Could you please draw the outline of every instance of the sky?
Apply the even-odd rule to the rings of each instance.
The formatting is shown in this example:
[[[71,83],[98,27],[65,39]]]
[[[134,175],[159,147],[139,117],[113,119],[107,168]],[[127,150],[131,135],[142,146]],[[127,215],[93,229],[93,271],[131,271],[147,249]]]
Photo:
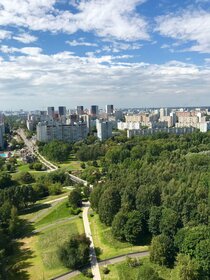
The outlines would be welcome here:
[[[48,106],[65,106],[72,109],[77,105],[83,105],[87,107],[94,103],[102,107],[106,104],[113,104],[119,108],[137,107],[210,106],[210,0],[63,0],[0,0],[0,110],[12,110],[23,109],[28,110],[39,109],[43,110]]]

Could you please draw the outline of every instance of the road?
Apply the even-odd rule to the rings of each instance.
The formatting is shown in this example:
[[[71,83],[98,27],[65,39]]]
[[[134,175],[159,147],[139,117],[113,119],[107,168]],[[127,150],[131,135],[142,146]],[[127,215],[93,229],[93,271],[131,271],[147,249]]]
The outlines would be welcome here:
[[[94,280],[101,280],[100,272],[98,263],[95,251],[95,249],[92,236],[89,222],[88,217],[88,211],[90,206],[90,202],[85,202],[83,206],[84,206],[83,211],[83,220],[85,232],[86,236],[89,238],[91,242],[90,247],[90,258],[91,268]]]
[[[29,151],[36,156],[43,165],[46,166],[49,171],[53,171],[58,169],[58,167],[47,160],[39,153],[37,147],[31,142],[33,141],[28,140],[25,134],[23,129],[18,129],[17,132],[19,135],[23,140]]]
[[[147,251],[143,251],[145,252],[133,253],[132,253],[116,257],[107,259],[99,262],[98,265],[100,266],[104,266],[119,263],[125,261],[127,257],[136,258],[140,258],[145,257],[149,255],[149,252]],[[54,278],[51,280],[68,280],[73,277],[80,274],[82,272],[78,270],[76,270],[71,272],[70,272]]]

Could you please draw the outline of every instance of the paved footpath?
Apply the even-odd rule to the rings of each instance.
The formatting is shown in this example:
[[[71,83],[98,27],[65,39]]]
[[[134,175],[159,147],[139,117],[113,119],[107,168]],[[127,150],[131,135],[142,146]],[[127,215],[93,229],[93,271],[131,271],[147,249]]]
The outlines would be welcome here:
[[[101,261],[97,264],[100,266],[104,266],[119,263],[126,260],[127,257],[136,258],[140,258],[145,257],[149,255],[149,251],[145,251],[143,252],[135,253],[131,253],[124,255],[116,257],[111,258],[106,260]],[[74,277],[80,274],[82,272],[78,270],[76,270],[65,274],[64,275],[53,278],[52,280],[69,280],[69,279]]]
[[[91,268],[94,280],[101,280],[100,272],[98,263],[95,251],[93,240],[92,236],[89,222],[88,217],[88,211],[90,206],[90,202],[85,202],[83,206],[84,206],[83,211],[83,220],[85,232],[86,236],[90,239],[91,242],[90,247],[90,258]]]

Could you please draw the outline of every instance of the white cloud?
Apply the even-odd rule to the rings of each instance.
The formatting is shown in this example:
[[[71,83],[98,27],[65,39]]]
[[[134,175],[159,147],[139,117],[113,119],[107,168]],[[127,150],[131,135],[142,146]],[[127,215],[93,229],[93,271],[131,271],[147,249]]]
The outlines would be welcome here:
[[[0,51],[4,53],[11,54],[16,53],[23,54],[31,56],[35,56],[39,55],[42,51],[42,49],[37,47],[27,47],[21,48],[9,47],[5,45],[1,45],[3,46],[0,46]]]
[[[93,43],[82,41],[72,40],[74,41],[66,41],[66,42],[68,45],[76,47],[77,46],[81,46],[92,47],[96,47],[99,45],[95,43]]]
[[[157,26],[156,31],[159,31],[161,35],[175,39],[179,40],[183,43],[191,42],[192,46],[185,49],[185,51],[194,51],[202,53],[210,53],[210,12],[205,11],[201,10],[197,10],[195,11],[185,11],[178,15],[173,15],[171,14],[166,16],[162,16],[157,19]]]
[[[38,38],[34,36],[27,33],[23,33],[16,36],[13,36],[13,39],[21,42],[25,44],[32,43],[36,41],[37,41]]]
[[[0,30],[0,41],[6,39],[10,39],[11,37],[11,32],[6,30]]]
[[[130,43],[132,42],[126,43],[122,42],[110,41],[108,44],[105,40],[105,44],[100,51],[99,49],[98,52],[98,53],[102,51],[109,52],[113,52],[115,53],[123,51],[134,50],[140,49],[142,48],[142,44],[136,43]]]
[[[210,86],[210,70],[208,66],[199,67],[193,64],[176,61],[171,61],[165,64],[160,65],[154,64],[124,62],[129,56],[113,56],[109,55],[96,57],[93,55],[81,57],[77,56],[70,52],[63,52],[52,55],[46,55],[38,48],[32,48],[12,49],[4,46],[4,50],[10,57],[9,61],[0,59],[0,98],[4,107],[8,104],[13,107],[18,106],[14,104],[23,104],[22,107],[33,109],[48,105],[53,103],[54,105],[64,103],[69,107],[73,107],[77,104],[83,103],[88,105],[93,102],[101,104],[109,102],[115,103],[119,106],[158,106],[181,105],[185,104],[190,105],[210,102],[209,90]],[[19,52],[23,55],[18,56]]]
[[[77,10],[77,13],[71,13],[70,10],[61,10],[55,9],[55,4],[60,1],[50,0],[0,0],[0,25],[4,26],[11,25],[22,27],[26,27],[32,30],[38,30],[56,32],[64,32],[72,34],[79,30],[90,32],[94,32],[98,36],[115,38],[128,41],[133,40],[148,40],[149,36],[147,30],[147,24],[145,20],[137,14],[135,10],[138,5],[142,4],[145,0],[91,0],[87,1],[85,0],[75,1],[74,4]]]

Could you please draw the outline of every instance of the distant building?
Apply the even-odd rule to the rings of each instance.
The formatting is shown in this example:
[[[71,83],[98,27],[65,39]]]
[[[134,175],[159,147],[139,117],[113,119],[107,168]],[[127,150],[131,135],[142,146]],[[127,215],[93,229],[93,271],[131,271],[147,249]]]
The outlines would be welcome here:
[[[114,110],[114,106],[112,105],[106,105],[105,110],[106,114],[113,114]]]
[[[55,112],[54,107],[49,107],[48,106],[47,111],[48,116],[53,117],[54,117]]]
[[[112,123],[107,121],[97,120],[96,120],[97,136],[101,141],[107,140],[108,138],[112,137]]]
[[[76,110],[77,115],[83,115],[84,113],[84,107],[82,106],[78,106],[77,105]]]
[[[94,117],[98,116],[99,112],[99,107],[96,105],[92,105],[90,109],[90,115]]]
[[[197,130],[193,127],[184,127],[180,128],[172,127],[170,128],[161,128],[155,129],[151,128],[145,129],[140,129],[136,130],[136,129],[131,130],[127,130],[127,137],[130,138],[133,136],[137,136],[150,135],[161,132],[163,132],[171,134],[176,134],[178,135],[191,133]]]
[[[59,116],[66,116],[66,107],[64,106],[59,106],[58,108],[58,112]]]

